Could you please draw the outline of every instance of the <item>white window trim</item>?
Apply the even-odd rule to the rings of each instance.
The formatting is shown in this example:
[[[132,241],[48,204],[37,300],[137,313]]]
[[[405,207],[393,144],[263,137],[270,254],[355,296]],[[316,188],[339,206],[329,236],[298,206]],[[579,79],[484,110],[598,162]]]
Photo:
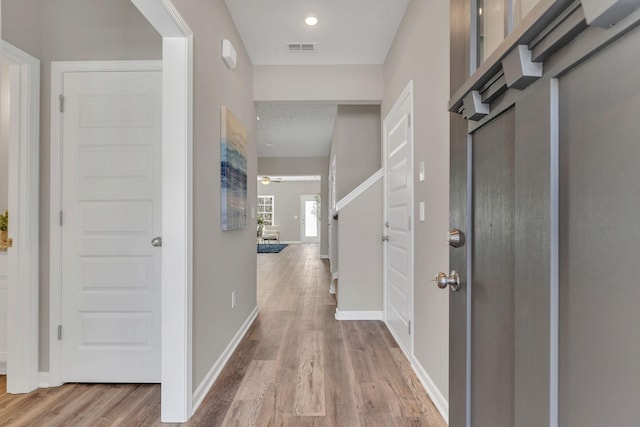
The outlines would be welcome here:
[[[273,222],[269,225],[275,225],[275,196],[273,195],[258,195],[258,199],[262,197],[267,197],[271,198],[272,202],[271,222]],[[260,205],[259,200],[258,201],[258,210],[257,215],[261,215],[263,212],[259,212]]]

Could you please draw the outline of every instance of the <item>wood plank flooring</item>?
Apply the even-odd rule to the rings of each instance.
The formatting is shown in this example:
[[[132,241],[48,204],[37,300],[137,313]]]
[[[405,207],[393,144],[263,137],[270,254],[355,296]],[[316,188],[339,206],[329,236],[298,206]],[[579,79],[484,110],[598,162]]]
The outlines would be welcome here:
[[[330,276],[327,263],[319,260],[318,245],[291,245],[279,254],[258,254],[258,303],[260,314],[196,413],[187,426],[231,426],[290,427],[319,426],[334,427],[417,426],[440,427],[446,426],[410,367],[408,362],[382,322],[370,321],[335,321],[334,316],[336,305],[334,297],[328,294]],[[6,395],[6,377],[0,375],[0,426],[160,426],[160,389],[158,385],[130,385],[68,384],[58,388],[44,389],[25,395]]]

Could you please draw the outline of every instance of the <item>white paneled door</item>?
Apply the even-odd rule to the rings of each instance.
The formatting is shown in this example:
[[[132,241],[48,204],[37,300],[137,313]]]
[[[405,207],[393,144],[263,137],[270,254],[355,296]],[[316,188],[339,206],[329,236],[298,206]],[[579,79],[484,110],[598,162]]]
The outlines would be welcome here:
[[[412,168],[412,135],[411,126],[412,92],[410,84],[384,122],[385,154],[385,238],[386,244],[385,255],[385,317],[387,325],[406,354],[410,356],[412,351],[411,324],[413,313],[413,271],[412,211],[413,201]]]
[[[161,233],[161,71],[132,71],[128,72],[65,72],[63,82],[62,145],[62,259],[61,352],[63,382],[160,382],[160,287],[161,247],[152,247],[150,241]]]

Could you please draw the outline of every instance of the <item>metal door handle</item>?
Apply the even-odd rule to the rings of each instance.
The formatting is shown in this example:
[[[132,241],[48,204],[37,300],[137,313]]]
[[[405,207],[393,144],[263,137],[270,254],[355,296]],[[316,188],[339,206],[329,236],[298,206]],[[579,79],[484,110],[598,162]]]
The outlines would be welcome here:
[[[461,282],[460,279],[460,275],[453,269],[448,277],[446,273],[440,272],[437,275],[432,281],[435,282],[440,289],[445,289],[448,285],[452,291],[459,291]]]
[[[457,229],[452,229],[446,234],[446,238],[449,245],[450,246],[454,248],[458,248],[464,246],[465,240],[465,238],[464,233]]]
[[[162,247],[162,238],[160,236],[153,238],[151,241],[151,245],[154,247]]]
[[[382,241],[385,242],[385,241],[389,241],[389,236],[387,235],[383,235],[382,237]]]

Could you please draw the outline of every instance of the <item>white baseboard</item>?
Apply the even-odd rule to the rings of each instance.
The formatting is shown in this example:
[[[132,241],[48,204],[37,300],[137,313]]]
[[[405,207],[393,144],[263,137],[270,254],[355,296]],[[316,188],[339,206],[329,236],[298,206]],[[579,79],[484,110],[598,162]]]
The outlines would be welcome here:
[[[6,375],[7,373],[7,366],[6,362],[0,362],[0,375]]]
[[[321,254],[320,257],[320,259],[326,260],[330,259],[329,255]]]
[[[48,372],[39,372],[38,377],[38,387],[41,388],[47,388],[51,387],[50,382],[50,373]]]
[[[423,386],[446,423],[449,424],[449,405],[448,401],[438,388],[422,366],[417,360],[415,356],[413,358],[412,367]]]
[[[258,314],[258,308],[256,307],[252,312],[232,339],[221,355],[195,390],[192,397],[192,414],[194,414],[220,374],[222,370],[256,318]]]
[[[383,311],[341,311],[338,309],[336,309],[335,318],[337,320],[383,320]]]

